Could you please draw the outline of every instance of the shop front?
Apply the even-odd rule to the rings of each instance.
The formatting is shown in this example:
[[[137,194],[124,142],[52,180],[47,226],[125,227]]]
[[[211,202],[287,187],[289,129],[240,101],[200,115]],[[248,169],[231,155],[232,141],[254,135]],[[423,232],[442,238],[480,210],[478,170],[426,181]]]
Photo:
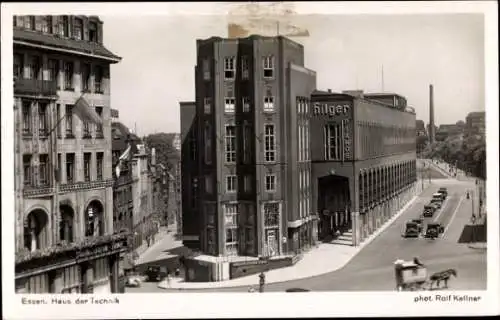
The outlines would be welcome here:
[[[84,243],[77,244],[73,243],[64,247],[54,248],[53,252],[41,251],[36,251],[28,253],[21,253],[16,259],[16,293],[25,294],[44,294],[51,293],[60,294],[85,293],[106,294],[119,292],[119,271],[120,255],[127,251],[127,238],[126,234],[103,236]]]

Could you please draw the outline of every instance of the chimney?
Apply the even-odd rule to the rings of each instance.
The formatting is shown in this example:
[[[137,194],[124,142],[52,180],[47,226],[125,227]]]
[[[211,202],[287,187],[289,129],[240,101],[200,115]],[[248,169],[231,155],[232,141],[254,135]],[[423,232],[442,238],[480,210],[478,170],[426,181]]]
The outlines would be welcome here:
[[[429,110],[430,114],[429,125],[429,141],[431,144],[435,142],[435,132],[434,113],[434,105],[433,86],[431,83],[429,86]]]
[[[152,166],[155,166],[156,164],[156,154],[155,150],[156,152],[155,148],[152,148],[151,151],[151,162]]]
[[[327,89],[328,93],[332,93],[332,90],[331,89]]]

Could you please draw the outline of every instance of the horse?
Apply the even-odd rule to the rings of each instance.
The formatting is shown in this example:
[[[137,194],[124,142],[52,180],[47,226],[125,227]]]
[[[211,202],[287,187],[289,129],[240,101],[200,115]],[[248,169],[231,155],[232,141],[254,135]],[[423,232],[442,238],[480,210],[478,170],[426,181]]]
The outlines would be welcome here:
[[[440,272],[435,273],[429,277],[431,282],[430,289],[432,290],[434,282],[435,283],[436,283],[438,289],[440,286],[440,282],[444,280],[445,285],[443,286],[448,289],[448,281],[451,277],[452,276],[457,277],[457,272],[455,269],[451,268]]]

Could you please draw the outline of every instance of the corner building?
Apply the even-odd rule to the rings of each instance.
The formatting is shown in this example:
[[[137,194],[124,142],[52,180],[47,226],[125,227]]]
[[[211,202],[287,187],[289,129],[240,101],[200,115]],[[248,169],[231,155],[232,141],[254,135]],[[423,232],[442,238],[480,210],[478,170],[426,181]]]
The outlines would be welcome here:
[[[345,234],[343,240],[350,244],[357,246],[406,204],[415,193],[416,181],[416,122],[414,110],[407,106],[405,97],[395,94],[365,94],[361,91],[346,91],[338,93],[315,91],[311,98],[312,106],[310,112],[311,121],[312,191],[314,199],[312,210],[319,213],[319,238],[325,240],[334,238],[337,233]]]
[[[119,254],[127,249],[126,235],[114,234],[113,225],[113,183],[111,162],[110,65],[122,60],[103,46],[103,22],[96,16],[15,16],[13,30],[14,57],[15,189],[15,242],[16,254],[15,271],[16,293],[106,293],[118,291],[119,264]],[[90,107],[88,112],[102,118],[102,125],[83,122],[75,115],[74,106],[83,92]]]
[[[312,213],[312,195],[309,189],[311,175],[310,124],[307,116],[310,96],[316,85],[316,73],[304,67],[304,47],[284,37],[252,36],[238,39],[224,39],[216,37],[197,41],[196,98],[195,103],[181,102],[183,235],[184,244],[212,256],[276,256],[305,249],[314,242],[315,217]]]

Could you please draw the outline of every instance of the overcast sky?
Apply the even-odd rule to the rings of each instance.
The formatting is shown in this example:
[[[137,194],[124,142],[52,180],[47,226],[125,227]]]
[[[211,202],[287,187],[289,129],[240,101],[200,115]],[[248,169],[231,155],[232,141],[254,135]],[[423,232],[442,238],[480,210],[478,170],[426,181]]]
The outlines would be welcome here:
[[[292,38],[305,46],[305,66],[317,72],[317,88],[338,91],[361,88],[367,92],[380,92],[382,88],[382,64],[384,71],[384,90],[407,96],[408,104],[416,109],[418,119],[428,122],[429,84],[434,84],[436,124],[448,124],[464,119],[468,112],[484,110],[484,35],[483,16],[479,14],[434,14],[432,15],[300,15],[291,20],[292,25],[309,30],[309,37]],[[111,68],[111,105],[120,111],[120,119],[133,130],[135,122],[140,135],[156,132],[176,132],[180,131],[179,112],[179,101],[194,100],[194,68],[196,57],[196,40],[214,36],[227,37],[227,20],[225,16],[140,16],[130,17],[101,15],[104,25],[104,40],[106,47],[124,59]]]

